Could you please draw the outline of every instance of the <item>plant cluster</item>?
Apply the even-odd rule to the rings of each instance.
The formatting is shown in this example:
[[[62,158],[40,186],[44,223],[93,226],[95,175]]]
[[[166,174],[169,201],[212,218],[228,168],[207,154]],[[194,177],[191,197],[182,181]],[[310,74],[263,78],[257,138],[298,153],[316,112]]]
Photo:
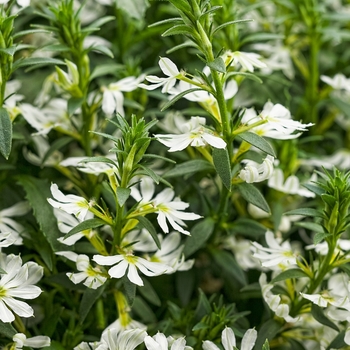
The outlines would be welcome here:
[[[2,0],[0,8],[0,349],[9,350],[40,348],[59,350],[190,350],[347,349],[350,345],[350,211],[350,123],[350,52],[347,46],[350,35],[350,5],[349,1],[291,0],[170,0],[166,1],[136,0]]]

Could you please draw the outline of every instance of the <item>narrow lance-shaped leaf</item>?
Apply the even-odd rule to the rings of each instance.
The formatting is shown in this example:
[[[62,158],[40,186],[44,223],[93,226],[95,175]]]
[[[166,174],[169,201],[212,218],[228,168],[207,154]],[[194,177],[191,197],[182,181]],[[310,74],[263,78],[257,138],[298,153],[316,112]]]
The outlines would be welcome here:
[[[180,93],[175,96],[168,102],[162,107],[161,111],[163,111],[170,107],[172,105],[187,94],[197,91],[203,91],[203,89],[197,88],[191,88],[193,89],[189,89]]]
[[[220,149],[214,148],[212,153],[214,165],[217,172],[226,188],[230,191],[231,189],[231,172],[230,161],[227,149]]]
[[[250,132],[246,132],[238,134],[238,137],[252,145],[266,153],[274,157],[276,157],[275,153],[272,147],[268,141],[267,141],[262,137],[254,133]]]
[[[329,319],[327,318],[323,312],[322,308],[317,305],[313,303],[312,302],[311,309],[311,313],[312,315],[315,319],[316,320],[322,324],[327,326],[339,332],[339,330],[338,326]]]
[[[97,218],[92,218],[94,219],[89,219],[84,221],[80,223],[72,229],[65,235],[64,239],[66,239],[75,234],[83,231],[99,227],[107,224],[106,222],[101,219]]]
[[[146,218],[142,216],[139,216],[135,218],[139,221],[139,224],[141,227],[146,229],[151,235],[158,248],[161,249],[161,245],[156,231],[152,223]]]
[[[242,182],[244,183],[237,184],[237,186],[243,198],[248,202],[256,206],[264,211],[270,214],[270,210],[269,206],[264,197],[261,193],[254,185],[248,183]]]
[[[9,155],[10,155],[12,142],[12,123],[9,115],[6,109],[1,107],[0,110],[0,151],[3,156],[7,159],[8,159]]]

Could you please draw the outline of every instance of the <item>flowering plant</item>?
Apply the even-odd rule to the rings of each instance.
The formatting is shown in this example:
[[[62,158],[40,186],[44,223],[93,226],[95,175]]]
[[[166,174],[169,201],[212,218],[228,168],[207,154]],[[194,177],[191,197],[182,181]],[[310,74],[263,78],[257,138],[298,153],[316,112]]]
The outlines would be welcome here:
[[[161,2],[142,0],[81,0],[36,1],[0,1],[0,347],[7,350],[27,348],[94,350],[191,350],[345,349],[350,346],[349,217],[350,196],[349,147],[349,78],[348,22],[349,4],[345,1],[300,1],[268,0],[263,4],[246,0],[170,0]]]

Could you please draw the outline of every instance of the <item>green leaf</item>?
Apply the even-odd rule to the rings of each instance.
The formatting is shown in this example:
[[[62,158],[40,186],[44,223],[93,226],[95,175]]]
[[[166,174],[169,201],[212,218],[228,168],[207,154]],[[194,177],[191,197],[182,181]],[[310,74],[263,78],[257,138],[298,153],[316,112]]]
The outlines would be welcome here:
[[[205,324],[207,323],[200,322],[196,324],[192,329],[193,332],[196,331],[207,329],[209,328],[209,325]]]
[[[258,42],[270,40],[274,40],[283,39],[284,37],[285,36],[281,34],[267,33],[255,33],[245,37],[241,42],[241,46],[242,46],[248,43],[254,42]]]
[[[287,279],[297,278],[308,277],[308,276],[303,270],[296,268],[292,268],[294,269],[289,269],[284,271],[278,275],[274,278],[272,280],[270,283],[274,284],[274,283],[286,280]]]
[[[322,308],[317,305],[313,303],[312,302],[311,309],[311,313],[315,320],[322,324],[331,328],[339,332],[339,329],[336,324],[335,324],[324,315]]]
[[[217,71],[221,73],[226,73],[226,67],[224,62],[222,58],[220,57],[218,57],[214,59],[215,60],[211,62],[207,62],[207,66],[212,69]]]
[[[161,111],[163,111],[170,107],[172,105],[184,96],[188,94],[189,93],[197,91],[203,91],[203,89],[197,88],[192,88],[187,90],[186,90],[176,95],[161,108]]]
[[[139,166],[142,170],[143,171],[137,173],[140,174],[144,174],[150,176],[156,184],[159,184],[161,177],[152,170],[151,168],[143,166],[144,165],[139,165]]]
[[[172,169],[164,174],[163,177],[166,178],[176,177],[186,175],[192,174],[203,171],[208,172],[213,171],[214,169],[212,165],[212,164],[205,160],[191,160],[177,165]]]
[[[166,54],[169,54],[174,52],[180,49],[190,47],[197,47],[196,44],[189,40],[186,41],[178,45],[176,45],[172,47],[166,51]]]
[[[301,185],[317,195],[321,195],[324,194],[325,191],[324,190],[322,187],[312,184],[303,184]]]
[[[238,189],[240,192],[243,198],[248,202],[256,206],[264,211],[270,214],[270,210],[269,206],[264,197],[261,193],[254,185],[248,183],[242,182],[244,183],[237,184]]]
[[[60,243],[57,239],[62,236],[61,232],[58,230],[56,217],[54,215],[52,206],[48,203],[47,198],[51,197],[50,186],[49,182],[43,179],[39,179],[25,175],[18,176],[18,181],[24,189],[26,193],[26,198],[29,202],[33,210],[34,215],[46,239],[49,243],[53,251],[58,251],[67,250],[67,246]]]
[[[41,50],[42,51],[60,52],[65,52],[70,51],[70,48],[68,46],[61,44],[51,44],[53,45],[48,45],[43,47]]]
[[[202,221],[198,223],[192,228],[191,232],[191,236],[187,237],[184,248],[183,252],[186,258],[193,254],[203,246],[210,237],[214,229],[215,221],[211,218],[207,218]]]
[[[211,252],[215,262],[221,268],[222,272],[226,275],[231,279],[232,278],[243,286],[247,284],[246,276],[244,272],[240,266],[239,266],[234,257],[230,252],[222,250],[214,250]]]
[[[50,31],[43,29],[30,29],[28,30],[24,30],[16,33],[12,36],[14,40],[15,39],[21,36],[33,34],[40,33],[50,33]]]
[[[195,320],[199,321],[200,320],[206,315],[209,315],[212,311],[212,309],[209,301],[207,297],[201,289],[199,289],[199,298],[195,312]]]
[[[262,350],[270,350],[269,342],[268,339],[266,339],[264,344],[263,345]]]
[[[276,320],[272,319],[271,319],[266,322],[264,322],[262,326],[258,332],[258,336],[255,345],[255,349],[261,349],[264,344],[266,344],[267,339],[269,341],[273,339],[282,329],[282,324]]]
[[[348,344],[346,344],[344,340],[345,334],[345,330],[343,330],[335,337],[329,345],[326,350],[339,349],[343,349],[345,346],[346,348]]]
[[[131,189],[127,188],[117,187],[116,193],[117,197],[117,200],[120,207],[122,207],[125,203],[128,198],[129,198],[131,191]]]
[[[148,159],[146,158],[153,159],[158,159],[168,162],[175,164],[176,164],[176,161],[173,160],[169,158],[155,154],[144,154],[143,157],[143,159]]]
[[[327,237],[331,235],[330,233],[322,232],[324,233],[319,232],[317,233],[316,233],[313,239],[314,243],[314,245],[316,245],[321,242]]]
[[[319,210],[318,210],[311,208],[298,208],[300,209],[295,209],[284,213],[284,215],[298,215],[314,217],[318,217],[322,218],[324,216],[322,212]]]
[[[193,36],[193,30],[192,28],[188,26],[183,24],[178,24],[180,25],[175,25],[167,30],[162,34],[163,37],[175,35],[188,35]]]
[[[90,157],[82,160],[81,163],[98,162],[106,163],[112,165],[113,167],[117,167],[116,163],[112,160],[106,157],[102,156],[97,156],[95,157]]]
[[[157,318],[149,304],[139,297],[135,297],[135,299],[133,305],[133,312],[134,312],[140,317],[140,321],[144,323],[145,324],[153,324],[157,322]]]
[[[152,223],[146,218],[142,216],[138,216],[134,218],[137,219],[139,221],[139,225],[143,228],[145,228],[151,235],[158,248],[161,249],[161,245],[156,231]]]
[[[182,23],[183,21],[181,17],[177,17],[175,18],[171,18],[163,20],[153,23],[147,27],[150,27],[148,28],[153,27],[165,24],[176,22],[180,22]]]
[[[12,323],[3,323],[1,320],[0,323],[0,334],[10,339],[12,339],[15,334],[18,333],[15,328],[10,324]]]
[[[114,54],[113,53],[107,46],[100,45],[97,45],[89,47],[89,50],[96,51],[101,53],[113,59],[114,58]]]
[[[121,64],[102,64],[104,65],[99,65],[95,67],[90,76],[90,81],[98,77],[103,76],[110,74],[112,75],[116,75],[117,72],[125,68],[125,66]]]
[[[9,155],[10,155],[12,143],[12,123],[9,115],[6,109],[1,107],[0,110],[0,151],[3,156],[7,159],[8,159]]]
[[[80,98],[72,97],[68,100],[68,112],[69,116],[73,115],[76,110],[81,107],[82,103],[84,102],[84,98]]]
[[[69,231],[64,237],[64,239],[66,239],[71,236],[75,234],[83,231],[88,230],[99,227],[107,224],[106,223],[106,222],[101,219],[97,218],[92,218],[94,219],[89,219],[84,221],[80,223]]]
[[[84,292],[79,308],[79,323],[82,324],[94,304],[101,296],[106,286],[106,283],[96,289],[87,288]]]
[[[154,289],[149,281],[145,279],[143,282],[144,282],[144,286],[138,286],[137,288],[139,293],[149,302],[156,306],[160,307],[161,305],[161,301]]]
[[[248,72],[229,72],[226,76],[226,81],[227,81],[229,77],[234,76],[240,75],[257,82],[261,84],[263,83],[262,79],[261,79],[256,75],[252,73]]]
[[[254,21],[251,19],[243,19],[241,20],[236,20],[227,22],[220,25],[216,28],[213,30],[212,35],[213,35],[222,29],[228,26],[238,24],[236,23],[249,22]]]
[[[276,155],[272,147],[269,142],[264,139],[264,138],[254,133],[250,132],[245,132],[238,134],[239,135],[237,136],[246,142],[252,145],[266,153],[274,157],[276,157]]]
[[[5,53],[5,54],[13,57],[15,53],[17,50],[17,46],[10,46],[12,47],[4,48],[0,48],[0,53]]]
[[[45,57],[30,57],[28,58],[16,60],[12,67],[12,72],[13,72],[19,68],[24,67],[38,65],[47,65],[51,64],[56,65],[65,65],[65,62],[61,60],[53,58]]]
[[[266,233],[267,229],[266,227],[254,220],[247,218],[238,218],[233,224],[230,228],[230,232],[239,234],[244,236],[247,237],[247,236],[251,238],[256,239],[261,236],[262,236]]]
[[[312,222],[298,222],[294,225],[305,228],[311,231],[321,233],[325,233],[325,229],[320,225],[316,223]]]
[[[129,16],[138,20],[140,20],[144,18],[146,11],[149,6],[149,4],[148,0],[117,0],[117,7],[122,10],[126,12]]]
[[[213,150],[212,154],[213,158],[214,166],[223,183],[228,190],[231,191],[231,174],[230,161],[227,149],[223,149],[213,148]]]
[[[123,288],[122,291],[126,298],[129,306],[132,307],[136,296],[136,284],[132,283],[127,277],[128,276],[123,276],[122,280],[123,284]]]
[[[100,18],[90,24],[89,27],[98,28],[99,28],[105,24],[113,20],[115,20],[115,17],[113,16],[106,16],[101,18]]]

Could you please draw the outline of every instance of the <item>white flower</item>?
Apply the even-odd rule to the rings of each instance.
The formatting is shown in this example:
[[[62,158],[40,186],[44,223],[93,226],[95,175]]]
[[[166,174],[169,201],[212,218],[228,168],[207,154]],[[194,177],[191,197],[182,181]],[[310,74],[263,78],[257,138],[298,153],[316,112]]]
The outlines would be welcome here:
[[[29,212],[30,208],[28,202],[22,201],[6,209],[0,210],[0,232],[11,232],[12,237],[8,239],[14,240],[13,244],[17,245],[21,245],[23,240],[20,235],[24,232],[24,227],[11,217],[19,217],[23,216]]]
[[[274,157],[270,156],[272,155],[267,155],[262,164],[259,164],[255,162],[250,160],[246,161],[247,165],[246,164],[245,168],[240,171],[239,176],[242,180],[248,183],[260,182],[270,178],[272,176],[273,170]]]
[[[86,217],[88,213],[90,206],[89,202],[85,198],[78,196],[70,194],[65,196],[58,188],[57,184],[52,184],[50,188],[52,195],[55,199],[47,198],[48,202],[54,207],[62,210],[69,214],[73,214],[79,219],[83,221]]]
[[[333,78],[323,75],[320,76],[321,80],[332,87],[333,89],[338,90],[346,90],[350,92],[350,79],[346,78],[343,74],[336,74]]]
[[[147,335],[146,331],[142,329],[132,329],[128,330],[118,331],[112,328],[103,334],[101,340],[101,344],[95,350],[133,350],[144,341],[144,339]]]
[[[43,135],[47,135],[53,128],[70,133],[76,132],[72,124],[67,112],[67,101],[60,99],[52,99],[46,107],[40,109],[26,103],[21,104],[19,107],[22,115],[26,120],[33,128],[37,130],[36,134]]]
[[[243,52],[237,51],[235,52],[227,51],[223,56],[224,61],[228,64],[231,60],[232,61],[231,65],[235,65],[240,64],[244,70],[246,70],[250,72],[254,72],[254,68],[265,68],[266,64],[260,61],[261,56],[259,54],[253,53]]]
[[[103,94],[102,107],[103,112],[109,115],[113,114],[114,112],[118,113],[124,117],[124,107],[123,109],[124,97],[122,92],[127,92],[132,91],[138,88],[139,83],[144,79],[144,75],[137,78],[133,76],[129,76],[114,83],[109,84],[108,87],[102,87]]]
[[[181,337],[175,340],[174,340],[170,337],[166,338],[166,336],[162,333],[158,333],[152,337],[147,335],[144,340],[147,350],[169,350],[167,349],[174,350],[188,350],[193,348],[186,346],[186,342],[184,337]]]
[[[225,239],[224,244],[225,248],[231,250],[234,254],[236,260],[243,270],[247,271],[245,270],[256,268],[260,268],[260,263],[258,259],[251,255],[251,243],[249,240],[241,238],[238,239],[234,236],[231,235]]]
[[[335,293],[331,293],[331,291],[323,291],[322,293],[308,294],[304,293],[300,293],[302,297],[321,307],[327,307],[329,303],[331,305],[332,305],[336,307],[346,308],[348,311],[350,307],[350,304],[348,296],[344,297],[340,297],[336,294]]]
[[[34,348],[41,348],[50,346],[51,341],[49,337],[45,336],[37,336],[29,338],[27,338],[25,334],[21,333],[18,333],[13,336],[13,340],[15,343],[15,350],[24,348],[22,347],[24,346]]]
[[[327,241],[322,241],[324,242],[319,243],[316,245],[312,244],[305,247],[307,249],[314,249],[318,254],[325,255],[328,253],[329,247]],[[348,252],[350,249],[350,240],[342,239],[338,239],[337,241],[337,245],[335,249],[334,254],[338,254],[341,251]]]
[[[276,139],[293,139],[299,137],[302,133],[293,133],[296,131],[307,131],[307,127],[314,125],[312,123],[306,124],[293,120],[289,111],[283,106],[279,104],[274,105],[273,103],[267,102],[264,106],[262,111],[259,116],[256,113],[253,108],[246,110],[244,115],[242,119],[242,124],[250,125],[257,122],[261,120],[266,120],[266,123],[252,128],[250,131],[262,136],[268,137]]]
[[[260,50],[267,54],[269,57],[264,59],[266,67],[261,69],[261,73],[265,75],[270,75],[274,71],[278,70],[282,70],[283,74],[290,79],[293,79],[295,75],[294,67],[289,48],[285,46],[279,41],[272,43],[261,43],[253,45],[256,50]]]
[[[128,323],[126,324],[128,325],[123,325],[121,319],[119,318],[112,323],[108,326],[104,330],[102,333],[102,338],[106,332],[107,333],[109,330],[113,329],[114,332],[121,332],[123,331],[132,329],[147,330],[147,326],[137,321],[133,320],[130,318]]]
[[[248,329],[245,333],[242,339],[240,350],[252,350],[255,344],[257,337],[257,331],[254,329]],[[236,341],[234,333],[232,329],[227,327],[223,330],[221,338],[221,342],[225,350],[232,350],[236,345]],[[205,340],[202,345],[203,350],[219,350],[219,347],[209,340]]]
[[[263,297],[266,303],[273,312],[279,317],[281,317],[285,319],[285,321],[290,322],[295,322],[299,319],[297,318],[292,318],[289,314],[289,305],[282,300],[280,296],[272,293],[271,290],[274,286],[273,284],[268,284],[267,282],[267,278],[265,273],[262,273],[259,279],[259,283],[261,287]]]
[[[12,121],[17,117],[17,115],[21,113],[21,112],[17,105],[17,102],[21,101],[24,97],[23,95],[16,94],[16,92],[20,89],[21,85],[21,82],[17,80],[13,80],[6,83],[5,94],[6,97],[4,103],[4,108],[7,110]]]
[[[212,94],[208,92],[203,90],[198,90],[184,95],[184,98],[190,101],[197,102],[209,113],[213,116],[220,121],[221,119],[219,108],[216,98]],[[229,100],[235,96],[238,90],[238,86],[236,81],[232,79],[224,84],[223,88],[224,96],[225,100]],[[189,89],[198,88],[198,86],[180,80],[179,84],[175,87],[168,91],[168,93],[174,96]],[[202,82],[195,78],[193,80],[200,84]]]
[[[39,296],[41,292],[40,288],[34,285],[36,283],[40,280],[43,274],[43,268],[35,263],[33,262],[27,262],[22,267],[22,261],[20,257],[12,254],[7,256],[4,254],[0,253],[0,268],[7,273],[0,273],[0,320],[3,322],[11,322],[15,320],[14,313],[21,317],[31,317],[34,313],[32,308],[25,302],[17,300],[16,298],[27,299],[33,299]]]
[[[11,232],[0,232],[0,252],[2,247],[7,247],[15,243],[16,241],[16,239]]]
[[[185,257],[182,253],[184,246],[180,244],[181,242],[181,237],[178,232],[174,231],[165,237],[161,242],[161,249],[157,250],[155,254],[150,257],[150,261],[159,262],[172,267],[172,270],[166,273],[173,273],[177,271],[183,271],[188,270],[194,265],[194,260],[184,261]]]
[[[161,57],[159,61],[159,65],[164,74],[168,77],[166,78],[160,78],[156,76],[150,75],[144,78],[151,83],[151,85],[139,84],[139,87],[149,90],[153,90],[163,86],[162,93],[167,93],[175,86],[176,80],[181,74],[178,69],[176,65],[169,59],[165,57]]]
[[[289,267],[296,264],[297,255],[293,252],[289,242],[285,241],[281,245],[274,236],[273,232],[267,231],[265,235],[265,239],[268,246],[268,248],[263,247],[263,246],[256,242],[252,242],[252,244],[255,249],[253,256],[261,261],[262,266],[272,268],[277,266],[281,266],[282,268]]]
[[[140,187],[141,191],[140,193],[134,185],[131,190],[131,195],[135,200],[139,202],[136,211],[142,214],[143,211],[152,207],[153,212],[158,213],[157,220],[163,232],[168,233],[169,229],[167,223],[168,220],[174,230],[178,231],[187,235],[191,234],[180,226],[186,226],[183,220],[196,220],[202,217],[194,213],[187,213],[182,211],[190,206],[188,203],[183,202],[178,198],[174,198],[175,192],[169,188],[165,189],[161,192],[152,200],[155,188],[152,180],[147,177],[142,178]]]
[[[300,182],[297,176],[291,175],[284,181],[283,171],[279,168],[275,168],[271,177],[268,182],[268,186],[281,192],[291,194],[296,194],[301,196],[310,198],[315,196],[315,194],[307,189],[301,186]],[[308,182],[315,181],[316,179],[314,174]]]
[[[87,157],[70,157],[62,161],[61,161],[59,165],[65,167],[71,166],[76,168],[76,169],[85,173],[92,174],[96,176],[104,173],[109,176],[118,173],[117,167],[110,163],[102,162],[89,162]],[[107,155],[106,158],[111,158],[111,155]]]
[[[162,134],[155,135],[159,142],[160,142],[168,147],[170,147],[169,152],[181,151],[186,148],[190,145],[194,147],[203,147],[207,144],[211,145],[212,147],[222,149],[226,147],[226,142],[219,137],[214,135],[212,131],[204,127],[206,122],[205,118],[201,117],[191,117],[190,121],[186,123],[181,125],[181,130],[182,134],[168,134],[160,135]]]
[[[101,344],[101,342],[91,342],[89,343],[85,342],[81,342],[80,344],[75,347],[74,346],[74,350],[96,350]],[[107,348],[103,348],[101,349],[105,349]]]
[[[67,273],[68,278],[75,284],[83,282],[84,285],[92,289],[96,289],[105,283],[108,277],[103,276],[101,270],[97,267],[93,267],[90,265],[90,261],[88,256],[84,254],[77,254],[73,252],[69,251],[60,251],[55,254],[63,256],[72,261],[76,263],[77,270],[81,272],[77,273]]]
[[[140,257],[136,256],[131,253],[127,253],[123,255],[122,254],[118,255],[110,256],[94,255],[93,260],[97,263],[104,266],[108,266],[115,265],[107,271],[109,275],[114,278],[119,278],[123,277],[126,273],[129,280],[136,285],[143,286],[143,282],[138,273],[138,269],[147,276],[157,276],[163,274],[171,269],[169,266],[159,263],[149,261]]]

